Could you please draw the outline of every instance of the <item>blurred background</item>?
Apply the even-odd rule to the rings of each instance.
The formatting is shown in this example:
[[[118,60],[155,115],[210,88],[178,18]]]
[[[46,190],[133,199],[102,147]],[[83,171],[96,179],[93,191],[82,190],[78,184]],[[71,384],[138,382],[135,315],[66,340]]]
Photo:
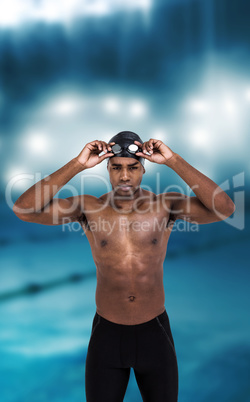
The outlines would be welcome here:
[[[108,140],[119,131],[128,130],[137,132],[145,142],[150,138],[160,139],[192,165],[217,183],[236,203],[236,211],[228,220],[194,228],[183,221],[176,222],[170,238],[164,269],[165,305],[168,313],[175,342],[179,366],[179,402],[246,402],[250,400],[249,375],[250,364],[249,319],[249,197],[250,23],[250,3],[243,0],[31,0],[0,0],[0,116],[1,132],[0,147],[1,157],[0,308],[1,320],[0,343],[0,390],[2,402],[32,401],[75,402],[85,401],[84,381],[85,361],[95,309],[96,272],[88,241],[77,225],[46,226],[20,221],[12,211],[13,202],[30,186],[61,167],[78,154],[87,142],[96,139]],[[56,195],[62,198],[86,192],[97,196],[111,190],[104,161],[96,167],[75,177]],[[184,181],[171,169],[146,161],[142,187],[157,192],[176,191],[194,195]],[[132,370],[124,402],[138,402],[142,401]]]

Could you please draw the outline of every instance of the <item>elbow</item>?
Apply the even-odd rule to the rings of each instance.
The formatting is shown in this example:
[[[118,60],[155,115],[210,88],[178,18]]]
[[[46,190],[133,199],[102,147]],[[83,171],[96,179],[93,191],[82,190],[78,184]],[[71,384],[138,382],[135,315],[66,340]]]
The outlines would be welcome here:
[[[17,208],[13,208],[13,211],[14,213],[19,219],[24,221],[25,220],[25,216],[24,215],[19,213],[16,209]]]
[[[226,215],[228,217],[229,217],[235,212],[236,208],[235,204],[231,201],[230,201],[223,212],[225,216]]]
[[[17,214],[16,213],[17,218],[23,221],[27,221],[27,219],[25,219],[25,216]]]
[[[33,209],[35,208],[26,208],[22,205],[20,203],[16,202],[13,206],[12,210],[19,219],[26,222],[36,222],[37,216],[40,213],[38,213]]]
[[[214,211],[218,213],[225,217],[224,219],[226,219],[232,215],[235,212],[236,208],[235,204],[234,203],[228,195],[225,196],[220,198],[216,198],[214,201]]]
[[[15,203],[12,209],[15,214],[20,220],[27,221],[28,214],[27,210],[26,210],[16,203]]]
[[[21,208],[16,204],[18,203],[16,203],[14,204],[12,209],[15,214],[15,215],[19,217]]]

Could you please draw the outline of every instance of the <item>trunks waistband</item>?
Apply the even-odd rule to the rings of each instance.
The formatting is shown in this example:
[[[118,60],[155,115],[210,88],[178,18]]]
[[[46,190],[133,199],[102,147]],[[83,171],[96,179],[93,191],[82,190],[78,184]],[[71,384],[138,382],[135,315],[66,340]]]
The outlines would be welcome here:
[[[99,321],[111,326],[119,328],[117,327],[119,327],[126,328],[124,327],[130,328],[134,327],[138,328],[150,326],[156,322],[157,320],[157,319],[161,322],[165,321],[166,319],[169,320],[168,314],[167,313],[165,308],[164,312],[150,320],[142,323],[130,325],[115,323],[101,316],[96,312],[96,316],[97,316]]]

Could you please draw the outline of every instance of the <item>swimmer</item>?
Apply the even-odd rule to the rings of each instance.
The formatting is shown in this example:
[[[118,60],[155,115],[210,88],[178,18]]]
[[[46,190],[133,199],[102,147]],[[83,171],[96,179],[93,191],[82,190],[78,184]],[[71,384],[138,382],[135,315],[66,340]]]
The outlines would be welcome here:
[[[123,402],[132,367],[143,400],[149,402],[176,402],[178,398],[178,369],[176,351],[168,315],[165,308],[165,298],[163,282],[163,263],[165,259],[168,243],[174,223],[178,220],[184,220],[198,224],[207,224],[225,219],[234,212],[235,206],[229,196],[210,179],[193,167],[161,141],[152,138],[145,142],[135,133],[127,131],[116,134],[108,143],[98,139],[87,143],[79,154],[58,170],[34,185],[22,194],[15,203],[13,210],[21,220],[46,225],[62,225],[69,222],[79,222],[90,244],[97,274],[96,307],[86,358],[85,380],[86,402]],[[65,199],[54,198],[58,191],[77,174],[92,168],[106,160],[112,190],[98,197],[88,194],[69,197]],[[164,165],[167,173],[170,168],[184,180],[195,193],[192,197],[176,192],[166,192],[158,194],[140,187],[145,170],[144,161]],[[160,181],[164,183],[165,177]]]

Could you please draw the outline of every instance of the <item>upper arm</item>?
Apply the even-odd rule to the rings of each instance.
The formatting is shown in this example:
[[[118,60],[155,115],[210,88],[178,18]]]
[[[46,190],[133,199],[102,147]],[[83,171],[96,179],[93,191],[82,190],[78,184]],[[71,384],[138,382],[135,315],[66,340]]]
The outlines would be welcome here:
[[[49,204],[40,212],[28,212],[18,210],[18,208],[12,208],[18,217],[22,220],[29,222],[37,223],[45,225],[59,225],[71,222],[78,221],[83,213],[84,207],[84,196],[75,196],[64,199],[53,198]]]
[[[206,224],[216,222],[225,219],[231,215],[226,215],[222,217],[222,215],[210,210],[195,196],[190,197],[184,194],[179,193],[175,192],[174,192],[164,194],[169,199],[170,203],[170,215],[174,217],[174,220],[180,219],[188,221],[192,223],[201,224]]]

